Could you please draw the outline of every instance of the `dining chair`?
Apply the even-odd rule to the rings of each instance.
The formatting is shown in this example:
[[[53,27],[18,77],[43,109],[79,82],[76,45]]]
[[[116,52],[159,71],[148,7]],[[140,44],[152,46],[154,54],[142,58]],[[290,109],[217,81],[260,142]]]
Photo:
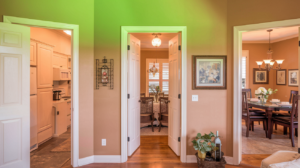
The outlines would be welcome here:
[[[162,123],[168,123],[168,105],[169,101],[168,98],[164,97],[161,97],[159,100],[160,105],[159,120],[160,124],[159,122],[159,133],[161,130]]]
[[[169,94],[164,94],[164,97],[169,97]]]
[[[152,131],[153,133],[154,131],[153,123],[154,121],[154,117],[153,106],[153,102],[154,98],[152,97],[141,97],[140,100],[141,105],[140,106],[140,123],[149,123],[149,122],[151,123]]]
[[[278,117],[272,118],[272,126],[275,122],[275,124],[281,125],[285,127],[288,127],[290,131],[289,130],[289,135],[291,139],[292,147],[295,147],[294,138],[294,129],[298,129],[298,103],[299,95],[295,94],[293,95],[292,104],[292,109],[290,117]],[[273,127],[271,130],[271,133],[273,133]]]
[[[159,92],[161,93],[158,93],[159,98],[160,97],[164,97],[164,93],[163,92]]]
[[[248,99],[249,98],[253,98],[252,97],[251,89],[242,89],[242,92],[246,92],[247,94]]]
[[[253,112],[250,111],[248,105],[247,94],[246,92],[242,92],[242,119],[245,120],[246,124],[246,137],[249,137],[249,130],[252,123],[252,129],[254,132],[254,127],[253,122],[256,121],[263,121],[263,124],[266,136],[267,138],[267,127],[266,122],[267,124],[267,119],[266,115],[260,114]]]
[[[145,93],[140,93],[140,97],[145,97]]]

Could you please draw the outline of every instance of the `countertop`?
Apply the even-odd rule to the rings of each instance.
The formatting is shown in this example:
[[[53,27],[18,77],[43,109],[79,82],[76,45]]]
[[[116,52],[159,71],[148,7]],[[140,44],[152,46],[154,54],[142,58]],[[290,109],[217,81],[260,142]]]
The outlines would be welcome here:
[[[59,100],[53,100],[53,105],[55,105],[59,103],[67,102],[71,102],[71,98],[62,98]]]

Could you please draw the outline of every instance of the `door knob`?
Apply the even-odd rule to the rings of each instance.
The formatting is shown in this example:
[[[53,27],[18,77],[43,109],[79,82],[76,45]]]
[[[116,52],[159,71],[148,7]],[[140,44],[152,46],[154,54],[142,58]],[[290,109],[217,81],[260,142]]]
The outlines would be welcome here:
[[[137,101],[140,102],[141,102],[141,100]]]

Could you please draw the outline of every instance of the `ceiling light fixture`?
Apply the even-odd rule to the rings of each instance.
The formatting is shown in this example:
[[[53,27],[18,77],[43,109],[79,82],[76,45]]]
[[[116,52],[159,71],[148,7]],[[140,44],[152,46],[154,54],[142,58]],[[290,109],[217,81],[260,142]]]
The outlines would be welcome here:
[[[273,30],[274,29],[270,29],[266,31],[269,32],[269,48],[267,52],[268,56],[268,59],[266,59],[262,61],[256,61],[257,65],[258,65],[260,70],[261,70],[261,69],[270,71],[272,69],[276,70],[280,70],[281,69],[280,65],[282,64],[284,60],[282,59],[273,61],[272,58],[273,50],[271,50],[271,42],[270,44],[271,39],[270,35]],[[277,62],[278,66],[279,67],[273,68],[273,67],[275,63],[275,61]],[[261,67],[264,62],[265,64],[265,68],[261,68]]]
[[[70,30],[64,30],[65,33],[69,35],[72,35],[72,31]]]
[[[152,67],[146,71],[149,73],[152,73],[153,77],[155,77],[155,74],[158,72],[158,68],[155,67],[155,64],[157,63],[157,59],[156,58],[156,62],[155,62],[154,62]]]
[[[154,34],[151,34],[155,36],[153,40],[152,41],[152,45],[155,47],[159,47],[161,44],[161,39],[157,37],[159,36],[157,35],[161,35],[159,32],[158,34],[152,33]]]

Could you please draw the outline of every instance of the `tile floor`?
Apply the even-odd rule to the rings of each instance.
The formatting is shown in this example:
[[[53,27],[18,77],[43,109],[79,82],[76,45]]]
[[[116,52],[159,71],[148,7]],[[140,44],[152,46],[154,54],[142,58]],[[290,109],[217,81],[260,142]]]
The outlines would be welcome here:
[[[282,150],[297,151],[298,143],[298,139],[299,138],[295,137],[295,147],[291,147],[291,139],[289,139],[289,135],[284,135],[283,132],[283,127],[279,125],[278,124],[278,129],[273,131],[272,139],[270,139],[266,138],[265,133],[263,129],[263,126],[262,121],[259,126],[258,122],[255,122],[254,131],[249,131],[249,137],[246,137],[246,126],[244,120],[242,123],[242,146],[243,146],[242,150],[242,154],[271,154],[279,150]]]

